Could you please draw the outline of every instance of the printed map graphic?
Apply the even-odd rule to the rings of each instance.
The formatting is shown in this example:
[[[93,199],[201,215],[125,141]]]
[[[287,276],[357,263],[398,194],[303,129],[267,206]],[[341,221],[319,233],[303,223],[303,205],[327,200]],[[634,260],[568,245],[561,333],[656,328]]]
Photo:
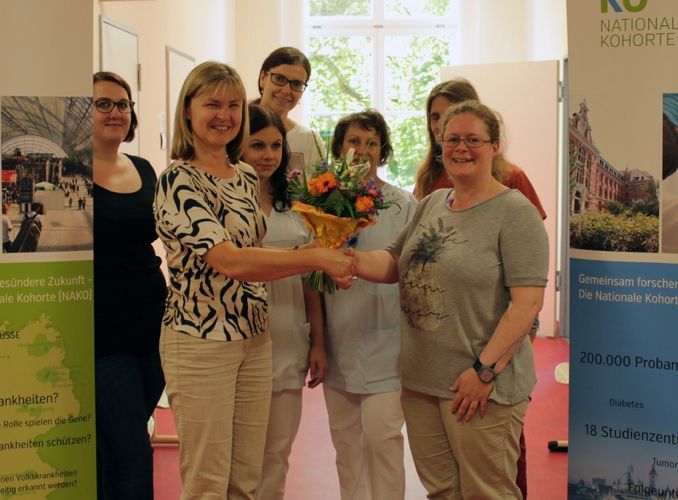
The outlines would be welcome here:
[[[37,320],[30,322],[21,330],[7,330],[7,323],[0,324],[0,337],[5,336],[1,342],[0,359],[0,422],[0,498],[47,498],[50,492],[64,488],[69,489],[77,484],[77,471],[67,464],[59,464],[58,456],[49,449],[86,443],[92,440],[92,435],[79,435],[79,423],[92,420],[92,416],[80,417],[81,404],[74,392],[72,372],[64,363],[66,353],[62,333],[54,328],[46,315],[41,315]]]

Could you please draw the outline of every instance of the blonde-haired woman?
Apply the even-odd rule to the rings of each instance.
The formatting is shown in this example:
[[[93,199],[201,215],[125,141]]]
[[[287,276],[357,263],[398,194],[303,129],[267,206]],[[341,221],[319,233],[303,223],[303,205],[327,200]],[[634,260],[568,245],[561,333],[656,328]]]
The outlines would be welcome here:
[[[340,252],[322,248],[299,251],[260,248],[266,227],[259,203],[259,186],[256,171],[239,160],[249,126],[245,90],[239,75],[230,66],[216,62],[205,62],[195,67],[184,81],[177,105],[172,152],[173,162],[159,178],[154,207],[158,232],[166,250],[170,279],[170,293],[163,322],[160,347],[168,394],[180,440],[180,468],[183,485],[182,499],[226,498],[233,499],[253,499],[260,475],[271,393],[271,344],[269,335],[265,286],[261,282],[318,269],[339,277],[352,270],[352,260]]]
[[[492,166],[500,149],[499,120],[489,108],[475,101],[466,101],[447,110],[441,125],[443,166],[454,183],[455,189],[439,189],[421,201],[411,222],[386,250],[356,251],[356,276],[375,282],[400,284],[402,403],[410,446],[419,476],[431,499],[523,499],[516,482],[517,460],[520,454],[519,440],[529,396],[536,381],[531,343],[524,338],[542,305],[548,265],[548,241],[538,211],[522,194],[499,183],[492,175]],[[350,286],[352,280],[347,277],[342,286]]]
[[[428,140],[428,148],[425,158],[417,173],[414,194],[418,199],[422,199],[436,189],[453,187],[453,183],[443,167],[440,140],[440,123],[447,109],[452,106],[468,100],[480,101],[477,91],[469,81],[463,78],[456,78],[438,84],[431,90],[426,102],[426,109]],[[499,151],[493,164],[492,174],[500,182],[508,187],[518,189],[532,202],[539,211],[544,220],[546,215],[538,196],[526,174],[516,165],[507,161],[503,154]]]
[[[479,101],[480,99],[476,90],[470,82],[463,78],[456,78],[438,84],[431,90],[426,102],[426,110],[428,141],[428,151],[417,173],[414,195],[420,200],[435,190],[455,187],[454,183],[443,166],[442,149],[440,142],[440,125],[447,109],[456,104],[466,101]],[[492,166],[492,174],[494,178],[507,187],[516,189],[529,199],[538,210],[543,220],[546,218],[546,213],[535,190],[526,174],[516,165],[508,161],[500,151],[495,157]],[[525,498],[527,498],[527,469],[525,436],[521,434],[521,452],[518,463],[518,472],[516,480]],[[530,331],[530,338],[534,340],[540,322],[536,318]]]

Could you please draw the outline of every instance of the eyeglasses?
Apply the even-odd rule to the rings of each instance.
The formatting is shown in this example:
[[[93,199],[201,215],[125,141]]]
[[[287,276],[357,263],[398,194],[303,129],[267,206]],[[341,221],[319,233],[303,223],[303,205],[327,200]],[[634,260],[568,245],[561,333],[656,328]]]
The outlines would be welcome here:
[[[135,103],[129,100],[121,100],[116,102],[108,99],[97,99],[94,103],[95,107],[99,112],[104,113],[108,113],[112,112],[113,108],[117,107],[119,112],[125,114],[131,113]]]
[[[447,138],[443,142],[444,146],[450,148],[455,148],[459,146],[462,141],[468,148],[475,149],[482,147],[485,144],[489,144],[494,141],[488,140],[484,140],[476,136],[468,136],[464,138],[456,136],[452,136]]]
[[[307,83],[299,80],[290,80],[285,76],[279,73],[269,72],[271,77],[271,81],[277,86],[282,87],[289,83],[291,90],[298,92],[303,92],[307,87]]]

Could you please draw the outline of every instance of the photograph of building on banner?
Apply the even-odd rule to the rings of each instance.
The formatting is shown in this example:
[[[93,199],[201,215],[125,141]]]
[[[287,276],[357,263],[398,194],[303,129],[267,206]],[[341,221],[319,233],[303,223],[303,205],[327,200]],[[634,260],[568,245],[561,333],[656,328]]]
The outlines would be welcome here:
[[[668,93],[663,95],[663,120],[662,124],[663,134],[663,155],[662,210],[661,214],[662,222],[662,251],[666,253],[678,253],[678,93]]]
[[[92,126],[91,99],[83,97],[33,97],[3,96],[0,102],[1,183],[3,224],[3,253],[48,252],[92,250],[92,222],[93,214],[92,191]]]
[[[678,3],[674,0],[568,0],[568,30],[569,206],[570,224],[568,322],[570,337],[570,377],[568,451],[568,500],[642,499],[646,500],[678,498],[678,474],[676,418],[678,401],[674,396],[678,373],[678,339],[675,326],[678,315],[678,246],[674,246],[678,224],[671,221],[672,200],[678,200],[676,165],[678,54]]]
[[[615,165],[605,157],[605,153],[596,146],[593,122],[601,128],[606,127],[604,114],[600,110],[590,109],[585,99],[579,103],[579,110],[569,117],[569,180],[570,244],[572,248],[620,252],[659,252],[659,183],[648,170],[655,171],[646,165]]]

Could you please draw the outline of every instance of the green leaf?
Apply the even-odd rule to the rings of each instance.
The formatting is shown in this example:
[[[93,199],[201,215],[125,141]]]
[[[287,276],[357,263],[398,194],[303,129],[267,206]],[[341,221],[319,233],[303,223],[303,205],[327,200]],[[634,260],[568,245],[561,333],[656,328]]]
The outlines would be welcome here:
[[[326,207],[325,211],[328,213],[333,213],[339,216],[344,217],[348,217],[352,216],[351,204],[349,200],[347,200],[339,190],[334,190],[328,197],[325,201],[324,206]]]

